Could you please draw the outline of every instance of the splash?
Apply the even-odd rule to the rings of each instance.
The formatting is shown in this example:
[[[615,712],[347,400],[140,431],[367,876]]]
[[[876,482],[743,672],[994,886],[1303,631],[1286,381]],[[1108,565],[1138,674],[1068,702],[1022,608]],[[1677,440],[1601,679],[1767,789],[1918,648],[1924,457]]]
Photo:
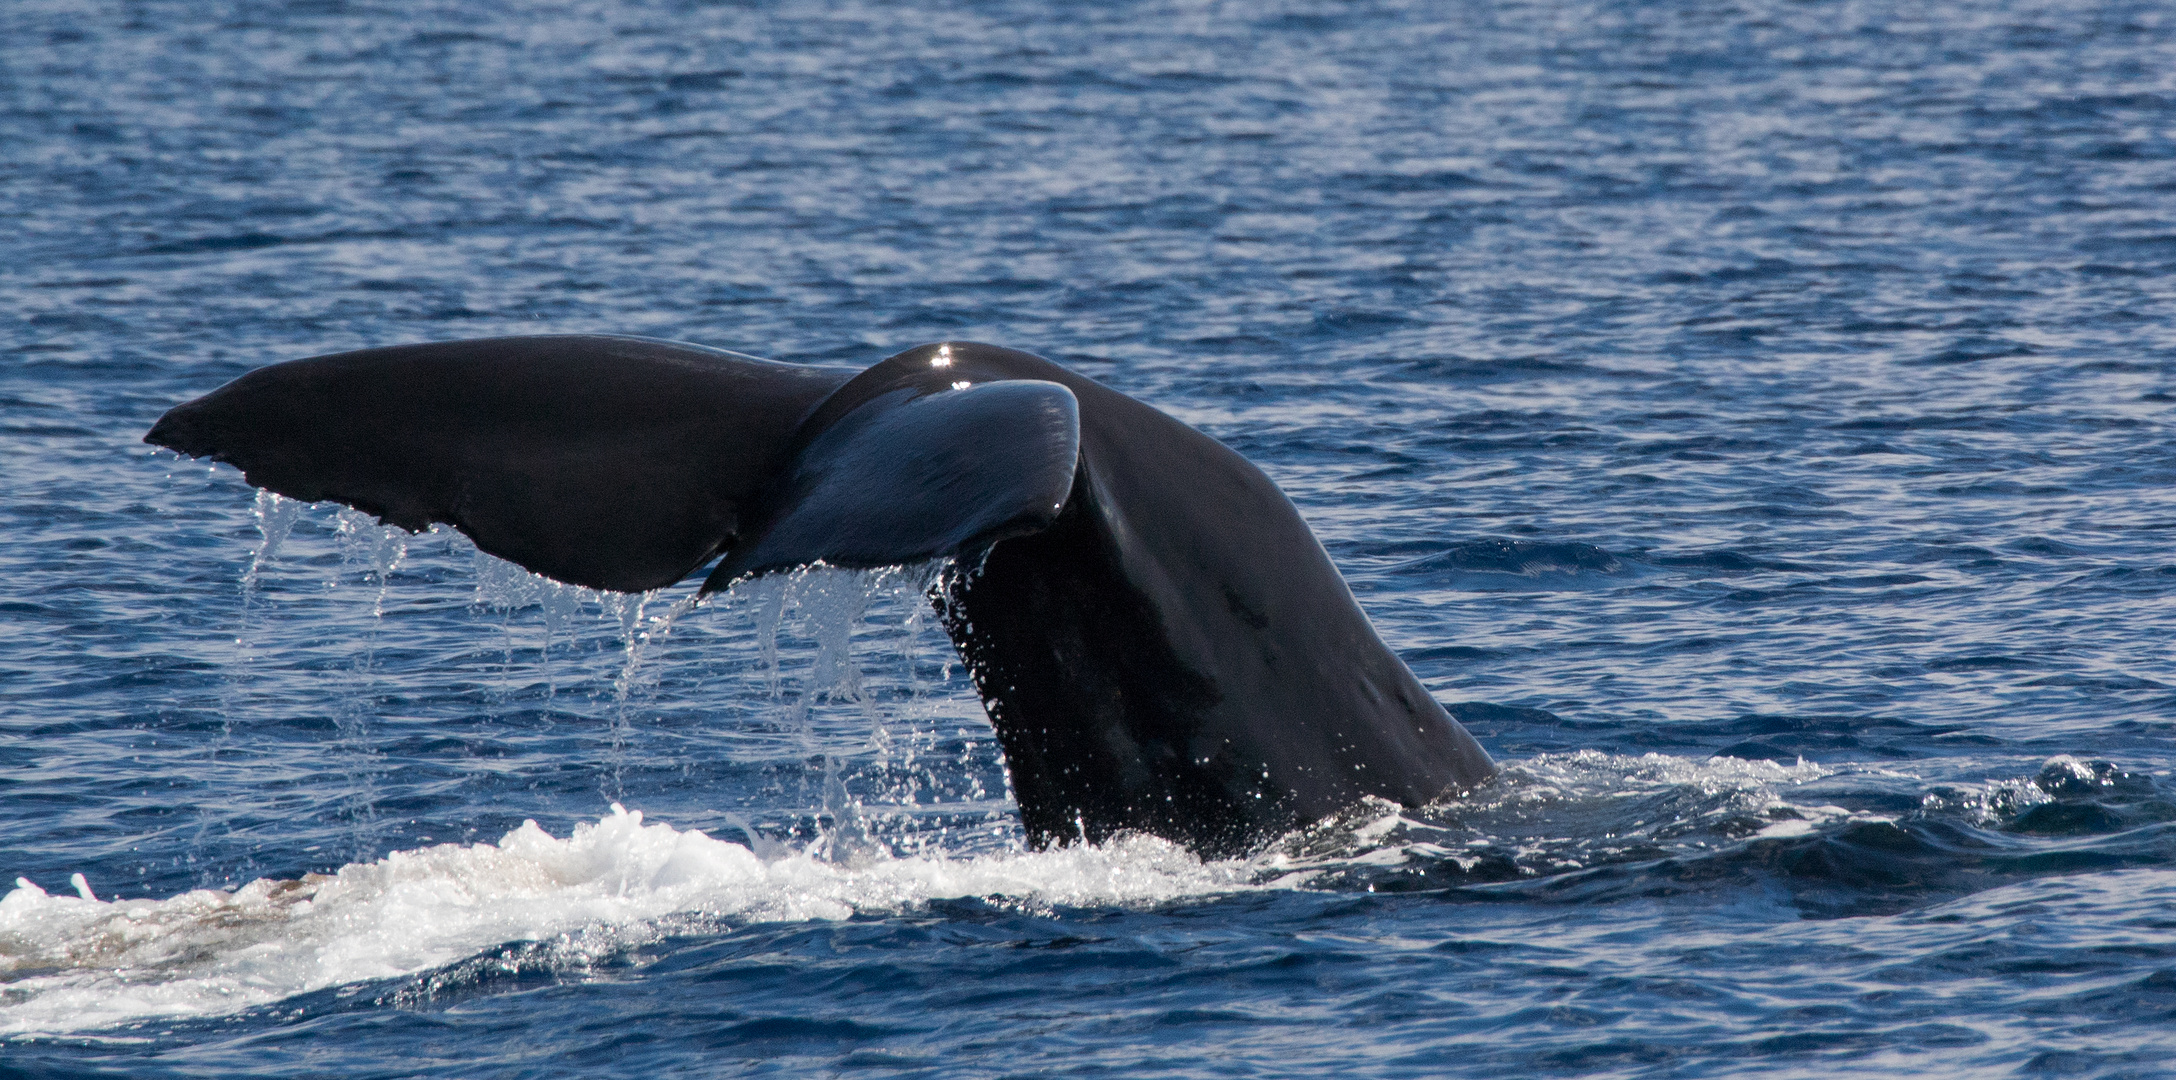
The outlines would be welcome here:
[[[1652,753],[1636,756],[1585,751],[1504,762],[1497,777],[1461,797],[1412,811],[1375,798],[1279,840],[1256,864],[1264,882],[1326,888],[1401,889],[1498,881],[1533,880],[1603,865],[1700,856],[1737,849],[1752,841],[1804,836],[1868,818],[1845,808],[1790,799],[1786,792],[1830,775],[1822,765],[1716,758],[1701,760]]]
[[[269,498],[259,500],[260,543],[248,569],[243,622],[272,626],[305,615],[338,620],[347,632],[328,644],[251,630],[263,643],[234,657],[221,713],[225,723],[290,714],[294,698],[245,694],[258,679],[304,670],[317,685],[334,673],[333,739],[316,749],[347,792],[336,811],[348,830],[343,855],[356,860],[382,853],[378,804],[390,791],[380,718],[387,686],[404,672],[381,670],[382,657],[408,665],[440,635],[476,650],[459,661],[493,673],[483,703],[486,719],[576,718],[596,744],[592,759],[600,802],[641,798],[655,779],[724,759],[776,769],[784,804],[762,813],[765,826],[794,835],[844,834],[861,822],[899,853],[935,845],[952,850],[971,831],[984,846],[1015,844],[995,740],[931,618],[925,594],[942,563],[854,572],[823,567],[764,577],[698,603],[693,586],[632,596],[557,583],[479,550],[450,528],[412,537],[354,510]],[[466,606],[444,605],[445,585],[470,592]],[[221,815],[207,810],[205,829],[217,830]]]
[[[735,640],[727,653],[753,654],[766,708],[741,729],[754,758],[797,761],[798,798],[811,822],[844,852],[879,846],[898,854],[922,851],[956,851],[968,832],[980,842],[1019,846],[994,735],[954,667],[952,648],[931,623],[926,595],[946,563],[935,563],[854,571],[817,566],[743,582],[706,606],[713,631]]]
[[[782,842],[732,812],[725,838],[651,822],[622,808],[555,838],[531,820],[493,843],[425,846],[293,881],[257,880],[233,891],[199,890],[166,899],[101,899],[79,874],[71,896],[22,880],[0,903],[0,1035],[86,1031],[148,1021],[224,1015],[334,986],[407,978],[394,997],[462,979],[461,972],[503,960],[577,975],[599,961],[675,933],[726,933],[746,924],[895,916],[944,899],[979,897],[1020,910],[1131,907],[1258,890],[1392,891],[1469,886],[1540,888],[1580,879],[1582,870],[1716,858],[1891,820],[1790,795],[1837,774],[1813,764],[1581,752],[1506,762],[1501,778],[1466,796],[1416,810],[1374,800],[1280,839],[1248,859],[1205,862],[1171,842],[1139,835],[1040,852],[1005,849],[976,853],[936,844],[904,853],[884,819],[847,799],[816,837]],[[2065,758],[2050,762],[2040,781],[2101,784],[2101,773]]]
[[[260,541],[253,550],[250,561],[242,577],[245,605],[255,597],[263,570],[274,558],[292,530],[304,504],[290,500],[270,491],[258,490],[253,509],[253,519],[260,534]]]
[[[712,924],[821,920],[899,913],[941,898],[990,897],[1035,908],[1151,904],[1249,887],[1238,864],[1206,864],[1166,841],[1132,837],[1103,845],[963,858],[864,858],[850,865],[774,848],[767,859],[741,844],[645,821],[642,814],[615,806],[610,815],[558,839],[530,820],[495,843],[426,846],[294,881],[259,880],[233,891],[199,890],[166,899],[98,900],[87,882],[77,881],[77,895],[50,894],[24,879],[0,903],[0,1034],[49,1033],[107,1028],[136,1021],[223,1015],[321,988],[429,972],[509,942],[541,942],[570,963],[661,934],[676,921]]]

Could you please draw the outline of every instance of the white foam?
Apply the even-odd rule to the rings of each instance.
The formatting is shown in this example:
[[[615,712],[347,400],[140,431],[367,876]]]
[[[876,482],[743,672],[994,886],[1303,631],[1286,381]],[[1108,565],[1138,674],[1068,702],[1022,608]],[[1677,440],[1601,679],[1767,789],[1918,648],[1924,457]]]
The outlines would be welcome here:
[[[1518,876],[1533,878],[1614,862],[1700,855],[1738,847],[1748,840],[1810,836],[1848,822],[1890,820],[1884,817],[1787,799],[1784,791],[1832,775],[1827,768],[1801,760],[1793,764],[1726,758],[1695,759],[1651,753],[1633,756],[1587,750],[1502,762],[1498,777],[1474,790],[1416,812],[1380,799],[1365,799],[1337,815],[1281,838],[1253,862],[1259,879],[1276,886],[1310,887],[1350,872],[1454,862],[1462,871],[1473,871],[1482,861],[1510,859]]]
[[[752,921],[837,920],[859,913],[890,913],[942,898],[995,897],[1032,906],[1141,904],[1247,888],[1243,863],[1203,863],[1176,845],[1144,836],[1052,851],[961,857],[875,858],[844,866],[797,852],[766,862],[744,846],[658,824],[615,806],[613,814],[561,840],[528,821],[495,844],[438,844],[296,881],[256,881],[234,891],[199,890],[164,900],[96,900],[87,895],[54,895],[23,879],[0,903],[0,1034],[51,1033],[111,1027],[136,1021],[222,1014],[327,987],[426,972],[509,942],[560,940],[577,949],[633,941],[675,915]]]
[[[682,926],[836,919],[897,913],[940,898],[984,897],[1027,909],[1147,904],[1259,888],[1309,888],[1327,873],[1449,859],[1468,869],[1483,851],[1515,850],[1523,872],[1546,874],[1609,859],[1612,845],[1632,844],[1648,859],[1659,842],[1684,853],[1744,840],[1742,828],[1715,837],[1684,827],[1723,817],[1758,822],[1757,838],[1805,835],[1857,816],[1838,807],[1786,804],[1776,792],[1826,775],[1814,764],[1577,753],[1506,762],[1502,779],[1421,815],[1375,799],[1276,842],[1251,859],[1205,863],[1176,844],[1142,835],[1036,853],[890,855],[883,844],[817,843],[798,853],[767,842],[763,851],[645,820],[624,809],[557,839],[530,821],[494,843],[433,845],[295,881],[256,881],[233,891],[200,890],[163,900],[100,900],[77,874],[72,895],[51,894],[24,880],[0,901],[0,1035],[93,1030],[156,1020],[221,1015],[324,988],[429,973],[511,943],[542,943],[548,962],[573,968]]]

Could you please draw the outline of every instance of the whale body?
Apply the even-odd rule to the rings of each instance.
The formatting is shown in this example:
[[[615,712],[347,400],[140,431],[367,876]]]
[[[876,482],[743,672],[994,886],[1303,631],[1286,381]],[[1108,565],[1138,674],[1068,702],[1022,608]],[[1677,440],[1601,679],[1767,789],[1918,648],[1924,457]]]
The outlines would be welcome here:
[[[1260,470],[1224,445],[1147,405],[1031,353],[959,341],[917,346],[862,371],[776,362],[701,346],[633,337],[565,334],[409,345],[329,355],[264,367],[166,413],[144,440],[239,467],[249,483],[297,500],[342,502],[415,532],[445,522],[486,551],[556,580],[605,590],[642,591],[674,584],[715,559],[703,594],[755,576],[816,565],[861,569],[951,559],[929,594],[993,722],[1030,844],[1038,848],[1139,829],[1213,857],[1237,854],[1372,795],[1414,807],[1472,787],[1493,774],[1491,759],[1380,639],[1296,509]]]

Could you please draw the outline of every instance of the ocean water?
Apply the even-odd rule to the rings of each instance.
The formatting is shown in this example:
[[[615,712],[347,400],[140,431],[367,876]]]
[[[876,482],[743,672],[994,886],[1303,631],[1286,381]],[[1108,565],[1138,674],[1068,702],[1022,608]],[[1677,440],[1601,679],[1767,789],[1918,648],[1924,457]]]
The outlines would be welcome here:
[[[0,1076],[2154,1077],[2176,1066],[2176,11],[2141,1],[914,4],[8,0],[0,32],[0,883]],[[1370,804],[1223,863],[1150,839],[1027,852],[988,723],[920,595],[931,567],[770,579],[696,606],[691,583],[642,597],[583,592],[528,575],[441,531],[411,537],[351,511],[257,497],[234,473],[137,442],[161,411],[265,363],[369,345],[535,331],[674,337],[786,360],[863,365],[925,340],[979,339],[1040,352],[1163,409],[1243,451],[1291,493],[1389,642],[1504,766],[1496,783],[1421,811]]]

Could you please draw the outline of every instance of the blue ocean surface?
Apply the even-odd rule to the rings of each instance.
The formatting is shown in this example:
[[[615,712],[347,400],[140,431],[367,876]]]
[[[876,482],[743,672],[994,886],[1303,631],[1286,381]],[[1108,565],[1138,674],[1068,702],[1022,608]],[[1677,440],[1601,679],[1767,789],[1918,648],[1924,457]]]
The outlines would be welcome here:
[[[380,0],[7,0],[0,33],[0,883],[0,1076],[507,1077],[2152,1077],[2176,1072],[2176,9],[2143,0],[1594,0],[873,4]],[[1371,803],[1225,862],[1149,838],[1028,851],[989,723],[924,600],[930,567],[769,578],[697,605],[694,581],[641,597],[582,591],[526,574],[443,530],[411,536],[354,511],[258,497],[235,472],[138,442],[162,411],[265,363],[372,345],[545,331],[651,334],[793,361],[862,366],[927,340],[983,340],[1041,353],[1200,427],[1256,461],[1294,498],[1385,638],[1503,765],[1492,784],[1418,811]]]

